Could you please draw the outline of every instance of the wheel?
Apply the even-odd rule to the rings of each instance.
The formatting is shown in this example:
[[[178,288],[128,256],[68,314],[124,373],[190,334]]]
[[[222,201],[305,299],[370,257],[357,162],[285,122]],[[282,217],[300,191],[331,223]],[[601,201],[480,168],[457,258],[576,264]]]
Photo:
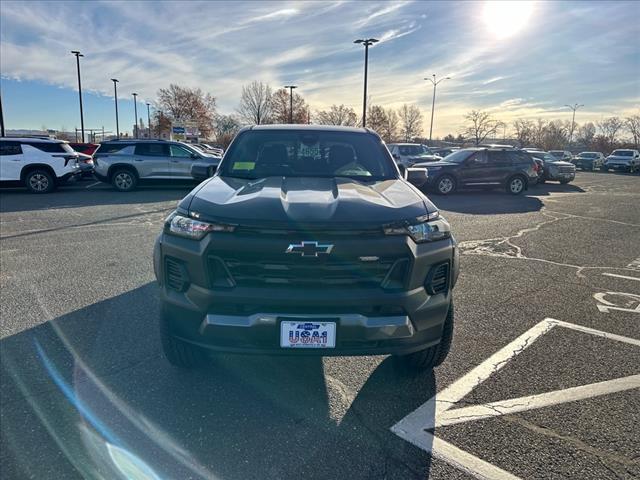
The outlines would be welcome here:
[[[46,170],[41,169],[29,171],[25,177],[24,181],[27,188],[33,193],[48,193],[54,190],[56,185],[54,177]]]
[[[442,175],[436,182],[436,189],[437,193],[443,195],[447,195],[454,192],[456,188],[456,183],[454,178],[449,175]]]
[[[441,340],[438,344],[423,350],[406,355],[393,356],[397,367],[405,371],[418,371],[429,370],[442,364],[446,358],[450,350],[453,338],[454,322],[454,304],[452,298],[443,327]]]
[[[517,175],[509,179],[507,183],[506,188],[507,192],[513,195],[518,195],[522,193],[525,189],[526,183],[525,179],[521,176]]]
[[[111,177],[111,182],[116,189],[120,191],[130,191],[136,188],[137,182],[137,177],[135,173],[128,169],[119,169],[114,172]]]
[[[560,180],[560,184],[567,184],[571,181],[569,180]]]
[[[174,366],[185,369],[194,369],[204,364],[206,357],[205,351],[195,346],[182,341],[172,336],[170,331],[168,318],[165,312],[162,312],[160,322],[160,331],[162,350],[167,360]]]

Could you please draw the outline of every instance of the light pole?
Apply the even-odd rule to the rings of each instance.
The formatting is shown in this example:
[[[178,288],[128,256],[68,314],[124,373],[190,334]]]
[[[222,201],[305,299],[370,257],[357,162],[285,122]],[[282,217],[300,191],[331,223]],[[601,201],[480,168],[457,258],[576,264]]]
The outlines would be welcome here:
[[[445,80],[451,79],[450,77],[446,77],[436,81],[436,74],[432,74],[432,77],[425,77],[424,80],[430,81],[433,85],[432,109],[431,116],[430,129],[429,142],[431,145],[432,138],[432,134],[434,115],[435,104],[436,88],[439,83]]]
[[[118,109],[117,88],[117,84],[120,80],[113,78],[111,80],[114,84],[114,92],[115,104],[116,126],[116,130],[118,140],[120,138],[119,127]]]
[[[354,41],[354,43],[364,45],[365,49],[364,74],[364,87],[363,104],[362,127],[365,128],[366,126],[366,116],[367,88],[368,62],[368,48],[375,43],[376,43],[380,40],[373,38],[367,39],[359,39]]]
[[[146,104],[147,108],[148,118],[148,137],[150,140],[151,136],[151,131],[150,112],[150,104],[148,101]]]
[[[132,93],[132,95],[134,99],[134,114],[135,118],[134,129],[134,135],[137,140],[138,136],[138,127],[137,106],[137,93]]]
[[[297,88],[297,86],[295,85],[287,85],[283,88],[288,88],[290,91],[290,104],[289,119],[289,123],[293,125],[293,90]]]
[[[575,124],[575,118],[576,110],[577,110],[585,105],[582,104],[577,104],[577,103],[573,105],[564,105],[573,111],[572,118],[571,128],[569,140],[569,145],[571,145]]]
[[[0,137],[4,137],[5,135],[5,128],[3,112],[2,106],[1,93],[0,94]]]
[[[83,109],[82,96],[81,82],[80,67],[79,58],[84,56],[78,51],[72,51],[70,52],[76,56],[77,68],[78,85],[79,91],[80,118],[81,122],[81,140],[83,144],[85,140],[84,131]]]

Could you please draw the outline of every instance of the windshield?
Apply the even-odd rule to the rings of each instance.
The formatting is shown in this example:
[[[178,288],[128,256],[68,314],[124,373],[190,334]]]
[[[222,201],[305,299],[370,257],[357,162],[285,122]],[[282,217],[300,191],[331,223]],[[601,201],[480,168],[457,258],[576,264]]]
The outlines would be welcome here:
[[[279,131],[248,131],[238,137],[231,147],[221,166],[221,175],[252,179],[273,176],[302,177],[348,177],[373,180],[396,178],[397,171],[386,154],[383,145],[374,136],[364,133],[320,131]]]
[[[617,156],[622,156],[626,157],[629,156],[633,156],[633,151],[631,150],[615,150],[612,154],[612,155]]]
[[[398,148],[401,155],[413,156],[422,155],[427,155],[430,153],[424,146],[420,145],[400,145]]]
[[[446,156],[443,160],[448,162],[457,163],[461,163],[465,161],[473,152],[473,150],[458,150]]]
[[[597,153],[589,152],[583,152],[578,155],[579,158],[584,158],[591,159],[599,157]]]

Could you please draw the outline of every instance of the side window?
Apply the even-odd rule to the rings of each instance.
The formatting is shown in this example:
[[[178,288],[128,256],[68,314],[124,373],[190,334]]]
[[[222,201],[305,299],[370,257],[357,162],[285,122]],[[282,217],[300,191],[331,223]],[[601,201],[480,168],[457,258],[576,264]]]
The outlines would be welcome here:
[[[193,153],[188,150],[178,145],[172,145],[174,144],[170,145],[170,153],[172,157],[190,158],[192,154]]]
[[[510,152],[504,151],[490,151],[489,154],[490,164],[496,166],[505,166],[511,164]]]
[[[513,151],[508,153],[511,158],[513,164],[521,164],[530,162],[530,159],[528,155],[522,152],[518,151]]]
[[[102,143],[99,148],[99,153],[104,154],[116,153],[120,152],[126,148],[133,146],[133,144],[121,143]]]
[[[146,156],[168,156],[167,146],[163,144],[157,143],[140,143],[135,146],[135,155]]]
[[[22,150],[21,146],[19,142],[6,141],[2,141],[0,144],[0,156],[17,155],[22,154]]]
[[[486,166],[489,162],[488,157],[486,151],[477,151],[467,158],[466,162],[474,166]]]
[[[25,143],[25,144],[33,147],[41,151],[49,153],[66,153],[66,152],[61,143],[34,142],[32,143]]]

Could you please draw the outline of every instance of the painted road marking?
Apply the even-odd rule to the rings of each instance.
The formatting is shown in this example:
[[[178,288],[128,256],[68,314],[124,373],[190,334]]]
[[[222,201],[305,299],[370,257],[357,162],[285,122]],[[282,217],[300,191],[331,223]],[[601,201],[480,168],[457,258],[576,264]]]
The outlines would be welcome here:
[[[636,259],[628,265],[627,266],[626,268],[638,270],[640,271],[640,257],[639,257]]]
[[[94,184],[89,185],[86,187],[84,188],[87,189],[88,189],[94,186],[99,185],[103,182],[97,181],[99,182],[92,183]]]
[[[453,409],[454,405],[479,385],[501,369],[511,360],[528,348],[539,338],[556,327],[566,328],[640,347],[640,340],[553,319],[546,318],[481,363],[441,392],[391,427],[392,432],[421,449],[431,453],[435,457],[479,479],[518,480],[516,476],[469,453],[435,436],[434,429],[438,427],[539,408],[632,389],[640,387],[640,374],[598,383],[480,405]]]
[[[592,296],[598,302],[596,306],[601,313],[608,313],[613,310],[618,311],[623,311],[633,313],[640,313],[640,295],[623,292],[598,292]],[[623,306],[617,305],[611,301],[606,299],[606,297],[623,297],[626,299]],[[635,304],[635,308],[628,308],[633,306]]]
[[[608,273],[604,273],[601,275],[619,278],[627,279],[631,280],[640,281],[640,278],[638,277],[634,277],[616,274]]]

